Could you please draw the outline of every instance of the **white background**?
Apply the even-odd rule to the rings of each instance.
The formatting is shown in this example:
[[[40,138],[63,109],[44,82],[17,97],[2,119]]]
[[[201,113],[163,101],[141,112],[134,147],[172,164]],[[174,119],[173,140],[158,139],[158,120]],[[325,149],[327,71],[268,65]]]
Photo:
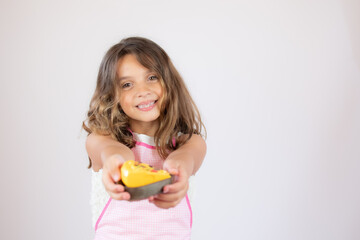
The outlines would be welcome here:
[[[360,239],[360,4],[357,0],[289,0],[218,1],[74,0],[53,1],[45,0],[0,0],[0,97],[1,123],[0,150],[1,156],[0,239],[91,239],[93,235],[89,205],[90,191],[90,173],[84,143],[86,134],[81,128],[95,84],[98,67],[106,50],[126,36],[142,36],[152,39],[165,49],[184,78],[203,116],[208,132],[206,159],[196,178],[196,192],[193,208],[194,214],[193,239],[261,239],[351,240]]]

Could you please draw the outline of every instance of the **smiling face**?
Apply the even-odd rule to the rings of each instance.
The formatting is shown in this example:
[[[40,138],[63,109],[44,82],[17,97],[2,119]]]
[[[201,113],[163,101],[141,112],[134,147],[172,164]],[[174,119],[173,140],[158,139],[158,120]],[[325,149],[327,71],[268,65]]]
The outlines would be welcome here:
[[[134,55],[130,54],[127,54],[118,61],[117,75],[119,80],[119,102],[122,109],[129,118],[130,120],[130,127],[134,132],[141,133],[153,136],[159,125],[158,121],[160,114],[160,109],[161,99],[163,95],[163,89],[160,82],[159,76],[154,72],[146,68],[139,63]]]

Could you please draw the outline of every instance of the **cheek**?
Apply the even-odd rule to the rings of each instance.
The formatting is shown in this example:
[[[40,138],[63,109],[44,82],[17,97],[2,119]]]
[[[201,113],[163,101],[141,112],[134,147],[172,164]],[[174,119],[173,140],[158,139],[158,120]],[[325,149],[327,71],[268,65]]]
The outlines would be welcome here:
[[[161,87],[160,88],[158,91],[158,95],[161,99],[163,96],[163,91]]]
[[[163,88],[161,84],[159,82],[157,86],[156,85],[156,90],[155,91],[157,95],[161,98],[163,97]]]
[[[125,110],[131,106],[131,102],[129,97],[125,95],[122,95],[119,100],[120,105],[123,110]]]

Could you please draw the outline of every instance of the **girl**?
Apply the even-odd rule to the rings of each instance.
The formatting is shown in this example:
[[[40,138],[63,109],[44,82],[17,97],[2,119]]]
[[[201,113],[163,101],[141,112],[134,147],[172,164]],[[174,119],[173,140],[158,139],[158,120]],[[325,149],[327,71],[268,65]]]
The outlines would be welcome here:
[[[147,39],[138,37],[132,37],[123,40],[109,49],[103,59],[99,70],[96,89],[91,101],[87,119],[82,125],[89,134],[86,141],[86,147],[93,172],[92,204],[93,214],[96,219],[95,228],[95,239],[190,239],[192,220],[191,208],[187,194],[189,183],[189,177],[195,174],[201,165],[206,151],[206,145],[201,134],[203,129],[206,132],[199,113],[181,77],[173,65],[165,51],[155,43]],[[120,168],[124,162],[131,159],[149,164],[159,169],[164,169],[176,176],[175,182],[164,187],[162,193],[140,201],[129,201],[130,195],[121,184],[115,184],[121,179]]]

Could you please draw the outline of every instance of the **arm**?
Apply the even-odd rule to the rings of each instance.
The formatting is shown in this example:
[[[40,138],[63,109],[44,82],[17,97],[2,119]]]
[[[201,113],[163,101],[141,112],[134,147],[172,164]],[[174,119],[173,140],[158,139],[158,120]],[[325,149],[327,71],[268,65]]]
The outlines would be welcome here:
[[[206,144],[202,137],[194,134],[190,139],[190,140],[178,149],[169,154],[169,155],[165,161],[165,167],[168,168],[171,166],[177,168],[180,164],[184,169],[189,177],[193,175],[197,172],[201,165],[205,156],[206,152]]]
[[[170,208],[176,206],[183,198],[186,194],[188,189],[188,180],[190,176],[195,175],[202,163],[206,153],[206,144],[202,137],[194,134],[191,139],[178,149],[172,152],[167,158],[164,163],[164,169],[168,171],[172,174],[177,176],[177,181],[170,185],[164,186],[164,194],[160,194],[154,197],[149,198],[150,202],[152,202],[157,206],[163,208]]]
[[[102,178],[105,188],[111,197],[118,200],[125,199],[129,199],[130,195],[125,191],[123,186],[119,184],[115,184],[115,182],[119,181],[121,177],[120,174],[120,167],[126,160],[135,159],[134,155],[130,148],[117,141],[113,139],[109,136],[105,136],[99,135],[92,133],[87,137],[86,144],[86,148],[89,158],[91,159],[94,171],[97,171],[102,168],[103,170],[103,176]]]

